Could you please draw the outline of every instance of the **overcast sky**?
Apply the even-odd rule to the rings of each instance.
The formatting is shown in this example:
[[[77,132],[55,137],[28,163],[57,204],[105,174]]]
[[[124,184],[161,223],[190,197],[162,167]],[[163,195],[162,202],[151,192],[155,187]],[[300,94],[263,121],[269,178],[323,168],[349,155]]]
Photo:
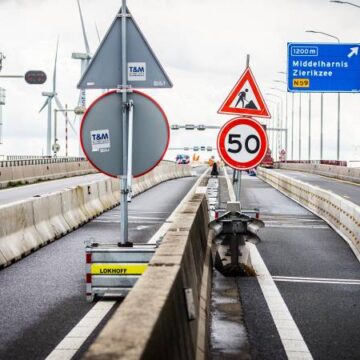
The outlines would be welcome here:
[[[359,9],[346,5],[333,4],[326,0],[170,0],[128,0],[127,4],[134,17],[174,84],[172,89],[147,90],[163,107],[171,124],[199,123],[221,125],[232,117],[217,114],[217,110],[244,70],[246,54],[250,54],[250,65],[263,93],[271,91],[282,96],[285,104],[285,94],[269,89],[275,86],[285,90],[285,85],[274,83],[274,79],[285,80],[285,76],[277,72],[286,70],[287,42],[324,42],[332,40],[324,36],[305,33],[308,29],[326,32],[338,36],[342,42],[360,42]],[[71,58],[72,51],[85,51],[76,0],[0,0],[0,51],[6,54],[1,74],[24,74],[27,69],[43,69],[48,75],[49,80],[43,85],[28,85],[21,79],[0,79],[0,86],[7,89],[6,104],[3,108],[3,143],[0,147],[0,154],[41,154],[46,144],[46,111],[38,112],[44,101],[40,92],[50,90],[57,35],[60,37],[58,69],[58,91],[61,101],[71,107],[75,107],[78,97],[77,83],[80,75],[80,62]],[[341,159],[360,159],[360,94],[342,94],[341,110]],[[92,53],[99,44],[95,28],[96,23],[102,37],[107,30],[121,5],[120,0],[80,0]],[[324,115],[325,127],[324,157],[334,159],[336,155],[336,134],[337,106],[335,94],[326,94]],[[173,132],[170,146],[216,145],[216,131],[210,130],[206,132]],[[319,136],[320,94],[312,94],[312,159],[319,159]],[[303,97],[302,157],[307,159],[308,119],[308,94]],[[298,158],[298,95],[295,99],[295,158]],[[77,155],[78,149],[76,136],[71,134],[70,154]],[[63,123],[60,123],[60,144],[64,152]],[[88,103],[100,93],[94,90],[88,93]],[[274,103],[269,101],[267,106],[274,112]],[[289,93],[289,119],[291,110]]]

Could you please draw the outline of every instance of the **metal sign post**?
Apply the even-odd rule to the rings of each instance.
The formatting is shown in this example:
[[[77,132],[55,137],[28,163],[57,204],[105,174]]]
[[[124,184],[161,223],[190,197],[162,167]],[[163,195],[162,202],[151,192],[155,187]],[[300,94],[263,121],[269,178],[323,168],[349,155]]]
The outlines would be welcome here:
[[[129,124],[128,129],[129,127],[128,134],[128,190],[127,201],[131,203],[132,195],[132,176],[133,170],[132,172],[133,150],[133,118],[134,104],[133,100],[129,100]]]
[[[240,170],[241,171],[237,171],[237,185],[235,194],[236,196],[236,200],[239,201],[240,201],[241,185],[241,181],[242,171]],[[248,54],[247,53],[246,60],[246,68],[249,68],[250,59],[250,55]],[[266,104],[265,105],[266,107]]]
[[[128,144],[127,146],[128,138],[127,115],[128,111],[127,96],[127,77],[126,36],[126,0],[122,0],[121,22],[122,26],[122,78],[121,91],[122,95],[123,129],[123,174],[121,177],[120,187],[121,191],[121,204],[120,239],[120,244],[124,246],[128,245],[128,204],[127,200],[128,186],[127,180],[128,172],[127,174],[128,158]]]
[[[91,164],[101,172],[118,180],[120,184],[120,240],[110,244],[89,242],[86,248],[87,258],[87,280],[86,293],[88,300],[92,301],[95,295],[101,296],[107,294],[125,296],[145,270],[156,248],[155,244],[133,243],[128,240],[128,204],[131,200],[132,177],[143,176],[157,166],[164,157],[169,144],[170,128],[166,115],[158,103],[149,96],[135,89],[138,88],[170,88],[172,84],[126,6],[126,0],[122,0],[122,6],[92,59],[82,76],[78,85],[79,89],[114,89],[99,96],[87,109],[82,120],[80,131],[81,145],[85,155]],[[91,254],[96,254],[96,259]],[[132,146],[136,140],[136,146]]]
[[[120,237],[119,246],[133,246],[128,240],[128,203],[131,199],[132,176],[142,176],[156,166],[164,156],[169,142],[169,126],[165,113],[157,103],[150,96],[133,89],[138,88],[172,88],[172,84],[126,6],[126,0],[122,0],[122,6],[92,59],[82,76],[78,85],[79,89],[117,89],[103,94],[90,105],[83,118],[81,128],[81,144],[85,155],[93,166],[105,174],[118,178],[120,183],[121,221]],[[133,149],[133,139],[136,139],[137,146]]]

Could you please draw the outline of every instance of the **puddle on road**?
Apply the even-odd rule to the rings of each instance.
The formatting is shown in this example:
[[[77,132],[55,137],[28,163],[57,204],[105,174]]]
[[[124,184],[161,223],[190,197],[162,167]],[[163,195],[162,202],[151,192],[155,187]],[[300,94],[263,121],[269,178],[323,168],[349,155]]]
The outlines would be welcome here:
[[[211,306],[211,312],[212,316],[211,323],[211,359],[234,359],[251,360],[250,347],[248,341],[246,329],[243,322],[243,315],[235,278],[226,278],[218,272],[214,270],[213,277],[213,282]]]

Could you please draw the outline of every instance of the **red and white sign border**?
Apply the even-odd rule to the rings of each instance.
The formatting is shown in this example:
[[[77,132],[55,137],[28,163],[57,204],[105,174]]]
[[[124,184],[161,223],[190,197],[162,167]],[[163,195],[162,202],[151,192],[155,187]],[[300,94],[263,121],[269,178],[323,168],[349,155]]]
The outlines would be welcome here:
[[[268,148],[268,140],[266,132],[262,126],[257,120],[247,117],[238,117],[231,119],[223,125],[218,134],[217,141],[217,149],[220,156],[225,163],[229,166],[237,170],[247,170],[253,168],[257,166],[261,163],[265,156]],[[225,147],[225,143],[226,137],[230,131],[234,127],[242,124],[246,125],[251,126],[256,130],[259,135],[260,139],[260,150],[254,159],[250,161],[241,163],[236,161],[229,156],[227,152]]]

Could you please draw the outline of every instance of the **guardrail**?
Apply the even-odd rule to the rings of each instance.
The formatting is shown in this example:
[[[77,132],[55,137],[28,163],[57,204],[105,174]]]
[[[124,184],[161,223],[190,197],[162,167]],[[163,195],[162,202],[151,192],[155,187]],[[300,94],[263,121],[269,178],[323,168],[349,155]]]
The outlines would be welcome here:
[[[9,156],[8,155],[7,160],[1,160],[0,163],[0,167],[26,166],[32,165],[55,164],[59,163],[80,162],[87,162],[87,159],[83,157],[70,157],[52,158],[48,158],[40,157],[38,158],[30,157],[26,159],[16,159],[16,156]]]
[[[345,239],[360,262],[360,206],[331,192],[284,175],[272,170],[261,168],[259,167],[257,173],[259,177],[284,194],[297,202],[326,221],[331,227]]]
[[[347,166],[347,161],[333,160],[288,160],[284,161],[278,161],[274,163],[281,163],[302,164],[321,164],[328,165],[343,166]]]
[[[52,241],[72,231],[107,210],[119,204],[120,194],[119,181],[115,179],[107,179],[65,189],[65,190],[18,202],[0,206],[0,217],[1,221],[0,232],[0,268],[6,266]],[[158,165],[154,170],[142,177],[135,179],[133,183],[133,194],[136,195],[161,182],[179,177],[191,176],[191,167],[165,162]]]
[[[57,159],[42,159],[24,160],[4,161],[0,161],[0,188],[15,186],[43,181],[83,175],[89,174],[97,172],[88,161],[83,158],[59,158]]]

